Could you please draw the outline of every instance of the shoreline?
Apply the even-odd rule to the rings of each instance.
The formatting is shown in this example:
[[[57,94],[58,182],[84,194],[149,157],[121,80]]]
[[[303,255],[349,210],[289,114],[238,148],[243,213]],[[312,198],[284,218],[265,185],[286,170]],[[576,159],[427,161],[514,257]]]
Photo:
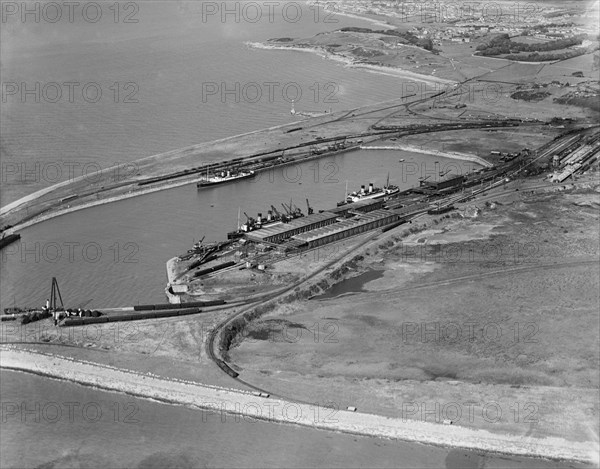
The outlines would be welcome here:
[[[223,143],[239,138],[287,127],[295,123],[285,123],[270,127],[263,128],[226,137],[220,139],[203,142],[189,146],[156,154],[145,156],[127,163],[118,164],[93,173],[62,181],[22,197],[5,205],[0,207],[0,216],[4,215],[8,212],[28,202],[59,188],[72,183],[92,178],[97,175],[120,166],[144,161],[168,155],[174,152],[181,152],[195,150],[204,145],[211,145]],[[168,183],[161,186],[162,189],[178,186],[176,184],[185,185],[179,181],[170,185]],[[187,180],[185,184],[190,184],[198,181],[203,178],[199,177],[193,180]],[[127,194],[123,194],[125,199]],[[139,191],[136,195],[143,191]]]
[[[5,234],[11,234],[42,222],[78,211],[156,192],[173,189],[187,185],[191,185],[201,180],[204,176],[198,176],[183,180],[176,180],[158,183],[154,186],[150,186],[144,189],[119,193],[109,197],[89,201],[72,207],[68,206],[62,209],[54,210],[46,214],[42,213],[28,220],[13,226],[5,230]],[[475,162],[481,166],[490,167],[494,165],[480,157],[473,155],[454,153],[444,153],[437,150],[424,150],[408,145],[393,147],[371,147],[363,145],[357,148],[363,150],[381,149],[406,151],[444,157],[451,159]],[[73,180],[64,181],[21,198],[0,208],[0,215],[34,200],[41,195],[90,176],[80,176]],[[294,124],[285,124],[229,137],[211,142],[208,144],[216,144],[227,140],[289,126]],[[321,157],[327,157],[328,153],[292,162],[295,164]],[[160,154],[142,158],[154,158],[164,154]],[[304,119],[298,122],[308,120]]]
[[[374,73],[378,73],[401,78],[407,78],[431,84],[436,84],[453,85],[458,82],[429,75],[424,75],[394,67],[388,67],[381,65],[375,65],[358,62],[354,59],[329,52],[321,47],[304,47],[267,44],[259,42],[246,41],[245,44],[250,48],[262,50],[282,50],[312,53],[317,55],[327,60],[331,60],[340,63],[349,68],[362,69]]]
[[[246,418],[286,424],[291,424],[331,431],[469,450],[483,451],[500,454],[597,464],[595,442],[572,442],[553,437],[541,439],[508,434],[497,434],[484,430],[473,430],[462,427],[409,420],[343,410],[335,412],[329,408],[323,408],[322,416],[316,413],[314,406],[272,398],[261,397],[248,392],[186,381],[162,378],[153,374],[145,374],[49,354],[2,347],[0,367],[8,370],[32,373],[113,392],[117,392],[174,405],[181,405],[218,412],[240,414]]]
[[[386,21],[380,20],[366,16],[362,16],[358,14],[349,13],[343,10],[334,10],[331,14],[336,15],[344,16],[346,17],[363,21],[366,21],[378,26],[389,29],[393,29],[395,26]],[[322,4],[322,2],[318,0],[314,0],[312,1],[308,1],[309,5],[313,5],[318,6]]]
[[[454,153],[445,152],[431,149],[424,149],[408,145],[380,146],[371,146],[361,145],[360,150],[388,150],[403,151],[424,154],[442,157],[450,159],[474,162],[484,167],[492,167],[494,165],[483,158],[476,155],[472,155],[454,152]]]

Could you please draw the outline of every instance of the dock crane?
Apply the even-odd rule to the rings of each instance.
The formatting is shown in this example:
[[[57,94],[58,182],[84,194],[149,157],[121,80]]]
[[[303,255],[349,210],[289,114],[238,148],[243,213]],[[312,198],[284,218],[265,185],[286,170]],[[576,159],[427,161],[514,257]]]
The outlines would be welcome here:
[[[294,216],[301,216],[302,214],[300,209],[292,202],[290,202],[290,207]]]
[[[192,251],[197,250],[195,249],[200,249],[202,246],[202,244],[206,236],[204,236],[196,243],[194,243]],[[190,252],[189,250],[188,252]]]
[[[287,222],[287,217],[279,212],[274,205],[271,205],[271,209],[275,218],[283,222]]]
[[[57,282],[56,277],[52,277],[52,281],[50,298],[49,303],[47,306],[51,312],[58,311],[64,311],[64,306],[61,294]],[[60,301],[60,308],[58,305],[58,301]]]
[[[448,170],[444,172],[440,172],[439,175],[440,177],[444,177],[447,174],[451,172],[451,170]]]
[[[250,217],[246,212],[243,212],[247,219],[247,220],[246,224],[242,225],[242,230],[247,232],[252,230],[255,224],[255,222],[254,218]]]
[[[307,210],[307,214],[310,215],[314,213],[314,211],[312,207],[310,206],[308,198],[306,198]]]
[[[291,218],[287,215],[284,213],[279,212],[272,204],[271,207],[271,208],[276,218],[280,220],[281,222],[285,223],[289,222]]]
[[[289,209],[290,207],[291,216],[295,218],[301,217],[304,215],[303,214],[300,208],[297,207],[293,202],[292,197],[290,200]]]

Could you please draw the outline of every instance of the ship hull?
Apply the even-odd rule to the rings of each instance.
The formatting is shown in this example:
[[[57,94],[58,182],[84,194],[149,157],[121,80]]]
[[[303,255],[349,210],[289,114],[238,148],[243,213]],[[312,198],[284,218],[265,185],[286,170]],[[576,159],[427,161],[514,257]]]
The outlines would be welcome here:
[[[363,195],[350,196],[346,201],[338,202],[338,206],[344,205],[347,203],[352,203],[361,201],[366,200],[373,200],[381,198],[389,197],[389,196],[394,194],[399,193],[399,188],[395,187],[393,189],[387,188],[378,190],[374,193],[367,193]]]
[[[12,243],[20,239],[20,234],[10,234],[0,239],[0,249],[2,249]]]
[[[254,177],[254,172],[250,173],[244,174],[243,175],[235,176],[228,178],[224,178],[219,180],[209,181],[204,180],[197,183],[197,188],[203,188],[218,185],[234,182],[239,180],[246,179]]]

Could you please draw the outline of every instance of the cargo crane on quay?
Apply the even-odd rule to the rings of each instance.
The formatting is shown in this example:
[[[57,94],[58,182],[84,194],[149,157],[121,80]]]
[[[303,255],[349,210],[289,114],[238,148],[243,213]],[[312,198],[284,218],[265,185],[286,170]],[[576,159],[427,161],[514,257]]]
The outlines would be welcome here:
[[[371,182],[367,188],[363,185],[360,192],[348,193],[346,188],[347,198],[335,207],[315,212],[306,198],[306,215],[291,200],[287,203],[281,203],[282,211],[271,205],[265,218],[260,212],[255,219],[244,212],[246,222],[227,235],[228,241],[232,243],[230,253],[236,250],[236,243],[244,247],[242,256],[238,250],[238,259],[245,258],[247,267],[261,266],[285,258],[285,253],[304,251],[378,228],[387,230],[409,221],[418,214],[441,215],[455,209],[455,204],[510,180],[520,171],[524,164],[531,164],[529,152],[522,152],[509,161],[505,161],[491,168],[484,168],[465,175],[453,175],[446,171],[440,173],[440,179],[431,180],[431,176],[420,178],[418,187],[400,191],[400,187],[390,184],[389,173],[384,187],[378,188]],[[470,193],[454,196],[469,187],[475,187]],[[263,254],[268,251],[273,251],[269,256]]]
[[[288,223],[292,220],[305,216],[301,209],[294,205],[291,199],[289,205],[281,203],[285,213],[279,212],[273,204],[267,212],[267,218],[263,217],[263,213],[259,212],[256,218],[250,216],[244,211],[243,213],[246,218],[246,222],[240,225],[239,220],[237,230],[226,233],[229,240],[236,240],[242,238],[246,233],[276,224],[283,224]],[[307,197],[306,201],[307,205],[307,212],[310,216],[315,210],[311,207]]]

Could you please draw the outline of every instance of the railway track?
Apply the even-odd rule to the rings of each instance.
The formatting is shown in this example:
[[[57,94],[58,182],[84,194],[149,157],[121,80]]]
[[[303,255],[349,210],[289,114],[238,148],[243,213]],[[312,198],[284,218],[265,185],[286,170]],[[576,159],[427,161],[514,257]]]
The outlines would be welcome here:
[[[336,264],[348,260],[357,255],[355,250],[367,248],[369,244],[375,241],[379,242],[380,231],[375,231],[352,250],[341,255],[328,262],[320,268],[308,276],[277,292],[267,295],[232,315],[219,322],[210,333],[205,346],[207,356],[223,371],[238,383],[248,387],[256,391],[268,394],[292,402],[308,404],[313,404],[290,396],[287,396],[267,390],[254,385],[239,377],[239,374],[221,358],[216,355],[215,348],[215,341],[217,337],[226,326],[252,309],[282,296],[305,284],[324,271]]]
[[[227,363],[216,355],[215,348],[215,340],[222,330],[228,324],[252,309],[282,296],[299,287],[306,284],[317,275],[336,264],[357,255],[356,251],[366,247],[373,241],[381,242],[378,236],[382,233],[377,230],[351,251],[339,256],[305,278],[298,281],[281,291],[270,294],[244,308],[234,315],[224,319],[213,329],[206,343],[206,351],[209,358],[222,370],[238,383],[258,392],[275,396],[289,401],[310,404],[299,400],[293,397],[275,393],[253,384],[239,377],[238,373]],[[578,259],[565,262],[551,262],[540,264],[505,268],[490,272],[481,273],[420,285],[394,290],[396,292],[410,291],[444,285],[449,285],[472,280],[516,273],[563,268],[576,265],[598,265],[599,260],[582,260]],[[505,183],[501,180],[477,191],[468,197],[483,194]],[[497,197],[514,192],[514,188],[484,197],[480,201],[490,197]],[[464,195],[450,197],[448,203],[457,202],[465,198]],[[530,189],[544,188],[552,185],[545,183],[534,186]],[[426,213],[418,213],[411,217],[411,221],[426,215]],[[380,291],[373,295],[381,295]]]

